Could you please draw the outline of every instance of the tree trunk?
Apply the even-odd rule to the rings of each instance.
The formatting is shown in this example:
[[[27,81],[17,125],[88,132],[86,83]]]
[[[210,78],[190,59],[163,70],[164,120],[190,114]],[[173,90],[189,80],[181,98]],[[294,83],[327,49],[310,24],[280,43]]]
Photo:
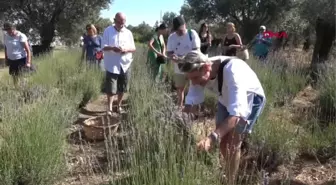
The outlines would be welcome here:
[[[241,33],[241,37],[243,44],[247,44],[248,43],[254,38],[257,33],[258,35],[259,30],[259,26],[256,22],[252,21],[245,21],[241,27],[242,28],[240,32]]]
[[[53,41],[53,40],[55,36],[55,25],[51,23],[47,23],[43,25],[40,31],[41,43],[41,52],[44,53],[49,51],[50,50],[50,46]]]
[[[313,55],[311,65],[311,77],[314,83],[318,80],[318,74],[323,64],[328,58],[332,45],[335,39],[335,22],[330,21],[326,21],[321,18],[318,18],[316,22],[316,28],[315,26],[316,34],[316,39],[314,47]]]
[[[303,51],[308,52],[311,44],[311,40],[310,37],[306,37],[303,45]]]

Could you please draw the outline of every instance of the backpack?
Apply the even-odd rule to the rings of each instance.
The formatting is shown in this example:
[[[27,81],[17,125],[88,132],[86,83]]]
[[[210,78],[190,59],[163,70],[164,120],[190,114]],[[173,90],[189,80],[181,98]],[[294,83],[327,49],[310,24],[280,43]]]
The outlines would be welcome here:
[[[229,59],[225,59],[219,66],[219,70],[217,75],[218,87],[219,95],[222,95],[222,91],[223,77],[223,72],[224,68],[229,61],[230,63],[231,58],[227,58]]]
[[[192,34],[191,29],[188,29],[188,33],[190,41],[192,41]]]

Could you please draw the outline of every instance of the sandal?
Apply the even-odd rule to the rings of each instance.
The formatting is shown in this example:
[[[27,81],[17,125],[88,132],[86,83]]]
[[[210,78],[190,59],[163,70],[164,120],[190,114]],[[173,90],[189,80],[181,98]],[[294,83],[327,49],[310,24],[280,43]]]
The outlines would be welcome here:
[[[117,113],[122,114],[126,112],[121,106],[118,106],[117,109]]]
[[[111,110],[107,110],[106,114],[109,116],[112,116],[113,115],[113,111]]]

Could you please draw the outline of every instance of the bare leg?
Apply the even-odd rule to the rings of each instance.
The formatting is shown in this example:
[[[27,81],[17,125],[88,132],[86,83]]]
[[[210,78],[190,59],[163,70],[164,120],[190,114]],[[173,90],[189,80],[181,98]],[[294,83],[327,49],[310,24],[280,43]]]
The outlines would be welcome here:
[[[183,104],[184,100],[184,95],[185,87],[177,87],[178,102],[177,103],[180,108],[182,108],[184,103]]]
[[[17,76],[13,76],[13,79],[14,87],[17,88],[19,87],[19,80]]]
[[[117,101],[118,105],[117,103],[118,107],[121,107],[122,102],[124,94],[125,93],[118,93],[118,100]]]
[[[108,106],[108,111],[112,111],[111,112],[113,111],[113,107],[114,95],[110,94],[107,94]]]
[[[222,155],[223,155],[225,165],[224,168],[225,172],[226,170],[226,175],[228,179],[228,180],[227,184],[234,185],[236,180],[237,175],[239,168],[241,153],[240,147],[241,145],[241,140],[242,136],[239,134],[232,131],[227,136],[223,137],[220,146]]]

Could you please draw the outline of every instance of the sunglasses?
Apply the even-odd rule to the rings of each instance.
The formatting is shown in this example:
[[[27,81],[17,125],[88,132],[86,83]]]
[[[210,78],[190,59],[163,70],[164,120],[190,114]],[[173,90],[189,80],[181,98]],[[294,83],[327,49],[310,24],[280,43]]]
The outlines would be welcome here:
[[[178,63],[178,67],[181,72],[188,73],[193,71],[196,70],[200,69],[201,65],[200,63],[190,63],[186,62],[188,63]]]

